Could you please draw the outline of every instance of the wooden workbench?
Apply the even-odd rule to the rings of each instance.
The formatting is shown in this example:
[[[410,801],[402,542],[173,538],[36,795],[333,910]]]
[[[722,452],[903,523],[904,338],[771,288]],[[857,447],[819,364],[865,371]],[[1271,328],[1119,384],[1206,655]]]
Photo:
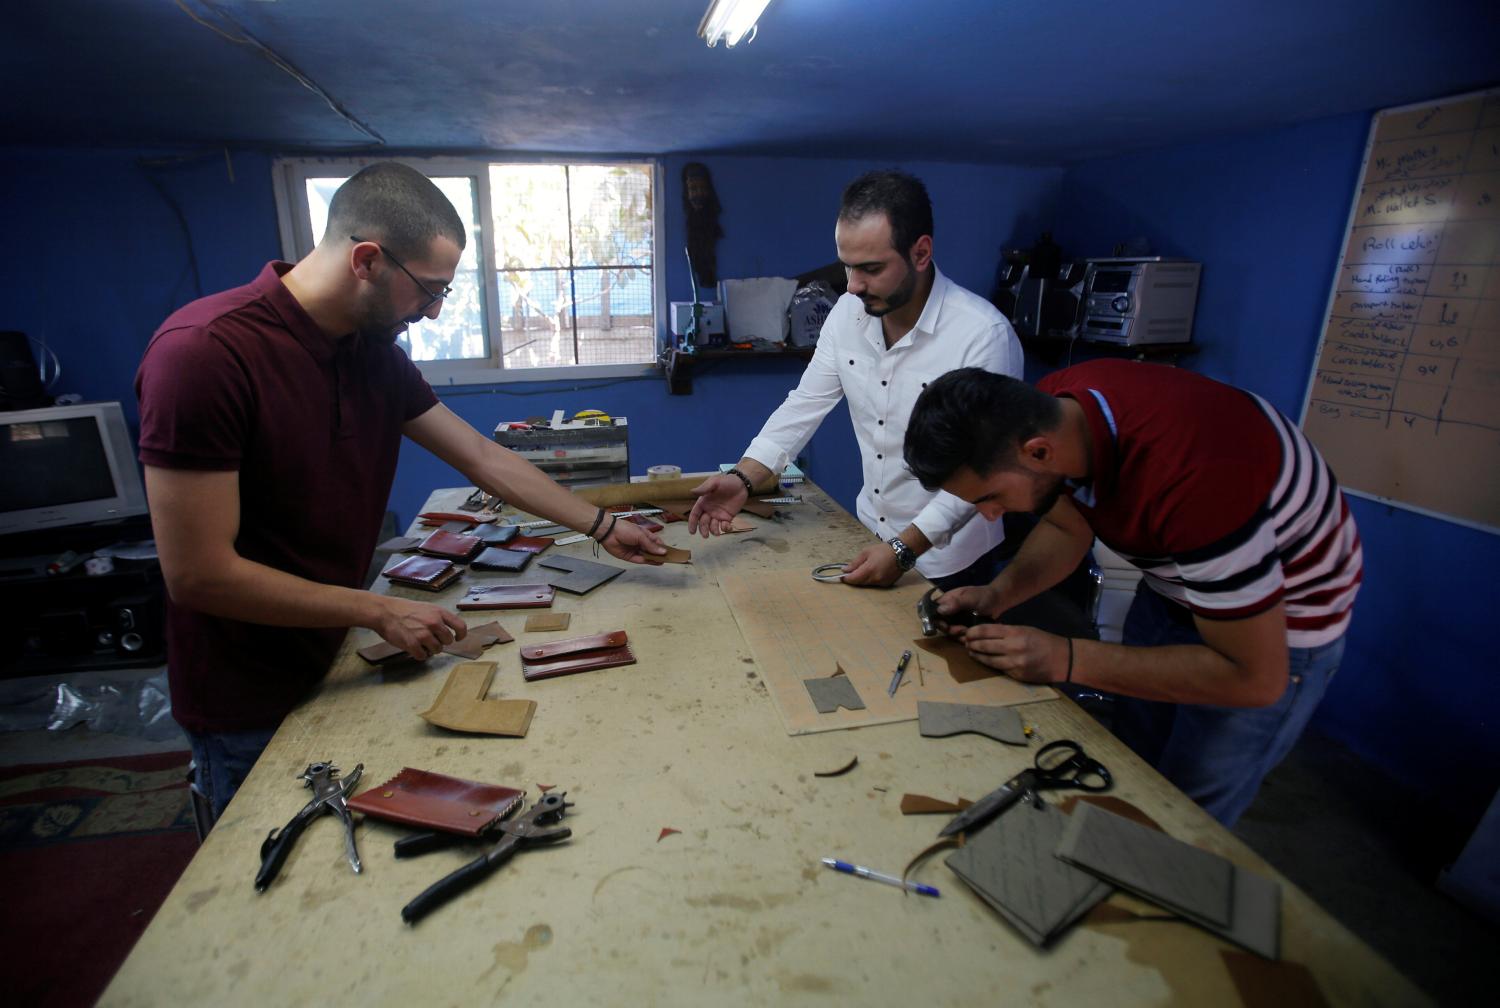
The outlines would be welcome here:
[[[721,573],[811,566],[854,556],[869,534],[810,483],[783,521],[754,520],[759,530],[704,542],[671,524],[663,538],[695,551],[692,565],[632,569],[582,599],[559,592],[556,609],[575,614],[564,635],[523,633],[524,612],[469,613],[471,624],[497,617],[521,642],[624,627],[640,663],[527,685],[519,674],[518,644],[498,645],[485,656],[501,663],[490,697],[527,697],[539,703],[528,736],[518,739],[452,734],[421,721],[456,658],[443,656],[414,671],[381,673],[351,653],[374,636],[355,630],[321,690],[291,714],[103,997],[104,1005],[211,1004],[861,1004],[1239,1004],[1220,952],[1234,947],[1180,921],[1087,922],[1039,953],[934,858],[915,877],[943,889],[937,900],[828,871],[818,861],[830,855],[894,872],[935,837],[944,817],[900,815],[902,792],[977,798],[1030,762],[1031,752],[972,735],[922,739],[914,722],[788,737],[717,584]],[[327,815],[310,825],[267,893],[253,890],[261,841],[307,801],[297,777],[311,760],[366,765],[361,791],[410,766],[492,783],[567,790],[571,841],[523,853],[479,885],[410,928],[398,916],[406,901],[475,853],[466,848],[395,861],[390,844],[405,831],[370,819],[357,827],[364,874],[350,872],[339,822]],[[1168,832],[1274,878],[1272,868],[1116,742],[1071,701],[1059,700],[1023,708],[1046,739],[1073,737],[1114,770],[1117,795],[1151,814]],[[1422,1004],[1423,994],[1284,879],[1282,958],[1308,966],[1331,1004]],[[858,755],[858,768],[842,777],[814,777]],[[442,491],[428,505],[453,507],[463,492]]]

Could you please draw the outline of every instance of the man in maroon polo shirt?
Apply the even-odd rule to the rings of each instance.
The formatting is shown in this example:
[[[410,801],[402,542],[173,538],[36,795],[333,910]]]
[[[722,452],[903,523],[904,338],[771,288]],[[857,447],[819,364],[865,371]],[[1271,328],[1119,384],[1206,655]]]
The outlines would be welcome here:
[[[408,324],[439,315],[465,243],[465,228],[451,204],[427,178],[405,165],[389,161],[359,171],[336,192],[326,230],[314,252],[294,266],[272,261],[252,283],[193,302],[164,321],[147,348],[135,382],[141,409],[140,447],[154,530],[168,591],[168,662],[174,715],[192,739],[198,786],[218,816],[286,714],[322,679],[348,627],[366,627],[422,660],[465,633],[465,622],[440,606],[367,592],[360,588],[381,527],[403,435],[442,458],[476,485],[530,511],[592,535],[617,558],[644,563],[665,551],[658,538],[627,522],[598,522],[600,513],[519,457],[479,433],[442,405],[395,340]]]

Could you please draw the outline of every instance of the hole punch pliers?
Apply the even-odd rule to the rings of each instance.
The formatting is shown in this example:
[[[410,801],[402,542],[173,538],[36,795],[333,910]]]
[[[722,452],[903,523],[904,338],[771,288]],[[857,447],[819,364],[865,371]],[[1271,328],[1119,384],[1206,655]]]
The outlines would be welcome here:
[[[261,866],[254,883],[258,892],[264,892],[285,862],[296,839],[313,819],[327,811],[342,819],[345,829],[347,857],[354,872],[361,873],[362,866],[355,842],[353,818],[347,804],[347,799],[362,775],[363,764],[358,764],[346,778],[337,781],[338,769],[331,761],[310,763],[300,777],[315,795],[279,832],[271,829],[261,848]]]

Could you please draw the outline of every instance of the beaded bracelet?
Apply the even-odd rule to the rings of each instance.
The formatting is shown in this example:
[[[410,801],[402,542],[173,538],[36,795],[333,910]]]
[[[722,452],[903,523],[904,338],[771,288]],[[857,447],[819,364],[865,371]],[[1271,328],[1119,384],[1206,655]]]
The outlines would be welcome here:
[[[747,495],[753,495],[754,491],[752,481],[736,467],[727,470],[727,474],[734,475],[744,484]]]

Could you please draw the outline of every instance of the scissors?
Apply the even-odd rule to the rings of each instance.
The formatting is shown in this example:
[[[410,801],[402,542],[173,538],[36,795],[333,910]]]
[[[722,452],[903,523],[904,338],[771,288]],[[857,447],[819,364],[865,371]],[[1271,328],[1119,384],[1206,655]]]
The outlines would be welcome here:
[[[1112,777],[1105,766],[1085,754],[1081,746],[1075,741],[1064,739],[1047,744],[1037,751],[1033,768],[1026,769],[959,814],[941,830],[939,836],[945,837],[977,827],[1022,800],[1034,798],[1040,803],[1040,792],[1044,790],[1069,788],[1092,792],[1107,791],[1112,785]]]

